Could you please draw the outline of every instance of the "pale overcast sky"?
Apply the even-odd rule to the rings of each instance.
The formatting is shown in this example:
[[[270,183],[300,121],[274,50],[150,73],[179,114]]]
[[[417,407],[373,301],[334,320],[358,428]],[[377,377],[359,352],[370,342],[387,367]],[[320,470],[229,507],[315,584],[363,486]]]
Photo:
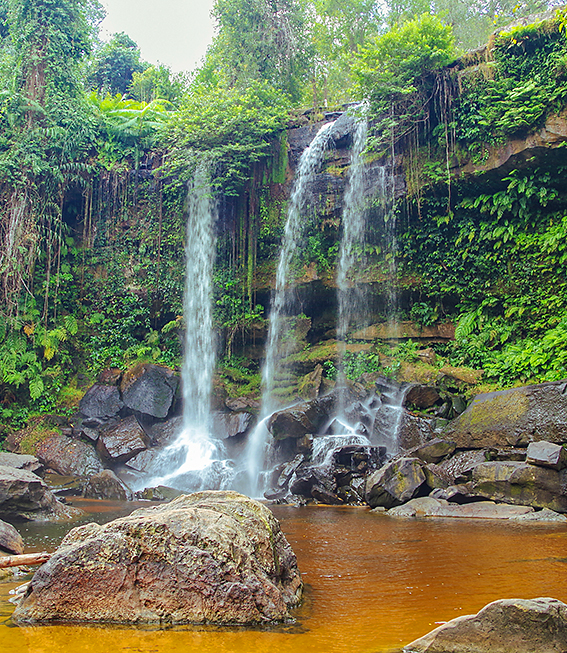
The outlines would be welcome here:
[[[209,15],[214,0],[100,0],[108,13],[101,27],[101,36],[106,39],[111,34],[117,32],[125,32],[140,46],[143,59],[151,63],[162,63],[171,67],[174,72],[189,71],[195,68],[204,54],[213,34],[213,24]]]

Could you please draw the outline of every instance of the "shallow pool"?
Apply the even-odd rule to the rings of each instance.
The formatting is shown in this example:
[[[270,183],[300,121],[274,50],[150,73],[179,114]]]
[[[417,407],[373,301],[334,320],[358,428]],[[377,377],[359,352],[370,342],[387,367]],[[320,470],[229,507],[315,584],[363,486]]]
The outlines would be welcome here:
[[[362,508],[304,507],[273,506],[274,511],[297,556],[306,586],[305,604],[295,612],[296,625],[263,629],[188,627],[172,629],[68,626],[14,627],[9,620],[13,607],[8,601],[8,591],[25,580],[0,584],[0,642],[4,650],[35,653],[89,652],[206,653],[376,653],[394,650],[431,630],[438,622],[476,612],[488,602],[501,598],[527,598],[550,596],[567,602],[567,526],[520,524],[483,520],[400,520],[373,514]],[[30,549],[54,548],[68,527],[29,525],[23,533]],[[103,502],[83,502],[80,506],[94,512],[93,518],[103,522],[131,508]]]

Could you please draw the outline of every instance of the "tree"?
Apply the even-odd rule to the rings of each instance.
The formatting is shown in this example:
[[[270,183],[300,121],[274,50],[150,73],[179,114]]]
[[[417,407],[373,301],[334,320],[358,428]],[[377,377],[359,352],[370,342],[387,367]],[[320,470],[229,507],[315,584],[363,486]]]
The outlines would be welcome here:
[[[132,76],[132,81],[128,88],[128,95],[133,99],[142,102],[150,103],[155,100],[166,100],[174,105],[178,103],[184,91],[184,79],[182,75],[172,75],[170,69],[166,66],[160,64],[156,66],[150,66],[142,72],[134,72]]]
[[[4,146],[0,155],[0,288],[8,316],[17,311],[21,290],[26,287],[31,292],[28,282],[42,245],[46,245],[45,314],[49,294],[52,262],[59,259],[57,253],[62,237],[60,215],[63,195],[69,180],[79,174],[76,159],[87,150],[93,136],[93,122],[84,99],[82,83],[82,62],[90,52],[93,33],[102,14],[100,4],[92,0],[8,0],[8,25],[12,42],[11,55],[11,79],[5,80],[0,117]]]
[[[520,17],[545,10],[549,4],[544,0],[490,0],[486,2],[482,0],[392,0],[390,7],[389,21],[392,25],[398,22],[413,19],[426,12],[435,15],[453,27],[457,46],[464,50],[468,50],[485,44],[492,33],[498,27],[504,26]]]
[[[111,40],[100,47],[96,53],[88,76],[90,87],[97,90],[103,95],[107,93],[114,95],[119,93],[125,95],[135,73],[143,73],[148,66],[141,58],[141,54],[138,45],[126,34],[122,32],[113,34]]]
[[[380,34],[384,26],[383,5],[376,0],[305,0],[306,11],[309,16],[310,37],[315,55],[310,58],[310,67],[313,92],[313,104],[318,105],[322,90],[325,102],[342,101],[351,99],[352,84],[351,69],[353,57],[367,42],[370,37]]]
[[[217,22],[218,34],[209,56],[214,58],[216,66],[221,69],[229,85],[244,87],[254,80],[262,80],[285,92],[295,101],[299,100],[307,66],[309,44],[305,35],[305,17],[301,6],[294,0],[216,0],[212,13]]]
[[[454,39],[451,27],[443,24],[438,18],[426,13],[419,17],[401,24],[396,24],[386,33],[371,40],[369,44],[361,49],[356,58],[354,70],[361,96],[370,102],[372,114],[377,120],[371,142],[376,149],[382,150],[414,130],[423,122],[432,93],[430,72],[446,65],[454,58]]]

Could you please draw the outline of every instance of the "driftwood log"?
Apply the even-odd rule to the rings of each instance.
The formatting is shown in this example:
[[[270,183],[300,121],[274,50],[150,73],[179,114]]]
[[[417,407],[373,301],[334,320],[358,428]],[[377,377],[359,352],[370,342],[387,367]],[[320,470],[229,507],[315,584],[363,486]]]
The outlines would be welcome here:
[[[50,560],[51,554],[46,552],[40,552],[36,553],[0,557],[0,569],[4,568],[21,566],[36,565],[40,565]]]

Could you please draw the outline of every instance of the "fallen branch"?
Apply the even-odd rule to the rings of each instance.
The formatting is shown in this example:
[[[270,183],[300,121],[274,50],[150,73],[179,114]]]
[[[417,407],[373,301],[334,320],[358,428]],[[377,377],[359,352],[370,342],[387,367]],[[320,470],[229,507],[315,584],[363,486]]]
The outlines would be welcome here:
[[[51,554],[46,552],[40,552],[38,553],[34,553],[1,557],[0,558],[0,569],[4,568],[31,565],[40,565],[50,560]]]

